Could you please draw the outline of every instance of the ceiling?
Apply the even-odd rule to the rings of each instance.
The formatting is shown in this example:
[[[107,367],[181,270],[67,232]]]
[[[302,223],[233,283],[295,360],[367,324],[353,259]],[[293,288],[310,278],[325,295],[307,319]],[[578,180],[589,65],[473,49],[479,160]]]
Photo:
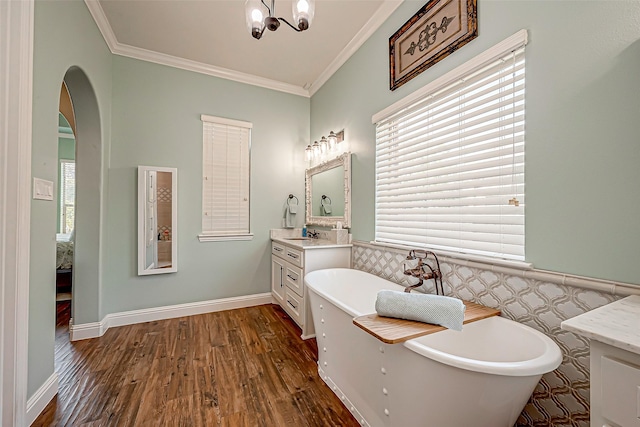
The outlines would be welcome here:
[[[315,17],[308,31],[297,33],[283,23],[276,32],[266,30],[260,41],[252,38],[245,22],[244,0],[84,0],[113,53],[186,69],[304,96],[311,96],[342,65],[391,14],[404,0],[316,0]],[[291,0],[276,0],[276,15],[292,21]]]

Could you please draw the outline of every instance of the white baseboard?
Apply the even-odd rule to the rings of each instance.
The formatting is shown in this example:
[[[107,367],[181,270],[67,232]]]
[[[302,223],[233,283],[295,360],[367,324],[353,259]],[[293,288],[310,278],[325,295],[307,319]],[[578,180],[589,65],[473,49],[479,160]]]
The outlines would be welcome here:
[[[201,314],[260,305],[273,303],[271,292],[252,295],[189,303],[116,313],[106,315],[103,321],[84,324],[75,324],[70,326],[70,337],[71,341],[100,337],[111,327],[121,326],[147,322]]]
[[[86,339],[94,338],[102,336],[108,328],[107,323],[107,318],[105,317],[102,321],[83,324],[70,324],[70,341],[76,341]]]
[[[34,394],[33,396],[28,399],[26,407],[26,424],[24,425],[30,426],[45,408],[50,401],[55,397],[58,392],[58,374],[54,372]]]

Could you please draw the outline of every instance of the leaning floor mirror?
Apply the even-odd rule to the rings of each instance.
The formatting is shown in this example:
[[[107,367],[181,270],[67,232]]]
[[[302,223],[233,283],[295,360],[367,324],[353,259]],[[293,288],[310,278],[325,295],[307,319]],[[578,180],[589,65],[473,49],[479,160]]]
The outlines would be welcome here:
[[[138,275],[147,275],[177,272],[177,168],[138,166]]]

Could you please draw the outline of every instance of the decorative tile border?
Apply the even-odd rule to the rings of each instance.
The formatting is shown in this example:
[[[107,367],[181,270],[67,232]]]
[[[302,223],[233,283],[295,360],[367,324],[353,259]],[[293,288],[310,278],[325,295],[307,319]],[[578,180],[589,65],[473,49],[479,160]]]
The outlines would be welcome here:
[[[564,276],[550,273],[524,274],[515,269],[495,268],[481,268],[479,264],[444,257],[440,262],[446,294],[502,310],[502,316],[527,325],[544,333],[557,343],[563,354],[563,361],[558,369],[543,376],[517,423],[517,427],[532,426],[564,426],[589,427],[589,341],[581,336],[560,329],[560,322],[619,299],[621,292],[615,292],[617,285],[597,280],[591,287],[586,279],[571,278],[576,284],[585,282],[584,286],[570,286]],[[403,274],[403,265],[407,251],[355,242],[353,248],[353,268],[369,272],[405,286],[416,282]],[[426,292],[435,293],[433,281],[424,284]],[[608,292],[592,289],[598,287],[612,290]],[[536,278],[548,277],[548,281]]]

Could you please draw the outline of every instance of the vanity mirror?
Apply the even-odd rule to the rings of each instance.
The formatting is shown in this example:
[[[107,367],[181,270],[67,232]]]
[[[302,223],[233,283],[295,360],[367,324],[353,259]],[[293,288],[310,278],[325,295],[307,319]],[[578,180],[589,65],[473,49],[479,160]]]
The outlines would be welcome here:
[[[138,166],[138,275],[146,275],[177,272],[177,168]]]
[[[306,223],[311,225],[328,226],[335,226],[340,222],[345,229],[351,226],[350,204],[351,200],[350,190],[351,184],[351,153],[344,153],[343,155],[320,165],[307,169],[305,182],[306,186]]]

